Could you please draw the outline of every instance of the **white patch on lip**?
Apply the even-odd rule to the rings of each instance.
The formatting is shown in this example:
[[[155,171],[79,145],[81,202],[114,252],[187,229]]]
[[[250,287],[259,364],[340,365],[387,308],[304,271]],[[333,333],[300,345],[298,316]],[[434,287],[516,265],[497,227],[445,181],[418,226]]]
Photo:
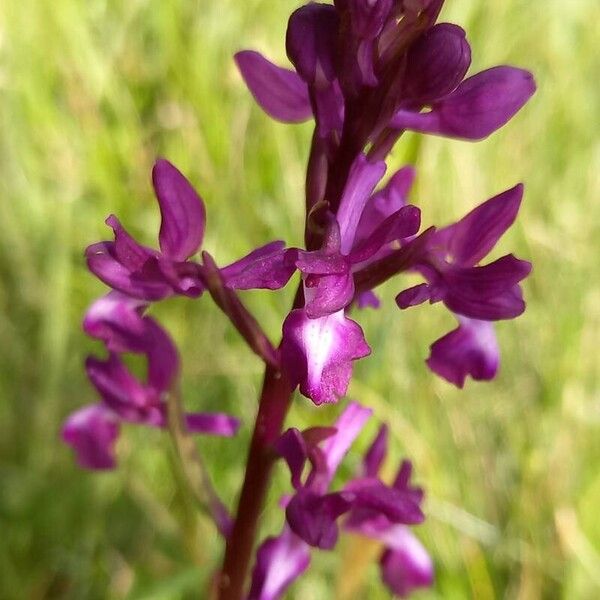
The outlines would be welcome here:
[[[340,342],[340,337],[337,330],[339,324],[343,324],[344,316],[344,310],[342,310],[327,316],[314,319],[307,319],[302,329],[302,341],[308,361],[308,377],[311,387],[318,386],[325,369]]]

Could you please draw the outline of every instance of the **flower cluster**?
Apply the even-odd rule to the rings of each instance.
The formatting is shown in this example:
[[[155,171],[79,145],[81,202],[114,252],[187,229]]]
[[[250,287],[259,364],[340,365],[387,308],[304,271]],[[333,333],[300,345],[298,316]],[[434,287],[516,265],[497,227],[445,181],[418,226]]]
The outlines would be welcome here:
[[[408,130],[472,140],[484,138],[506,123],[527,101],[536,88],[530,73],[510,66],[494,67],[464,79],[472,57],[464,30],[451,23],[435,23],[442,4],[439,0],[404,2],[389,0],[343,0],[333,5],[310,3],[296,10],[290,18],[285,44],[295,71],[276,66],[254,51],[244,51],[235,56],[242,75],[258,103],[271,116],[285,122],[297,122],[314,115],[316,123],[307,178],[307,241],[312,251],[297,251],[294,263],[303,274],[305,306],[289,314],[283,328],[283,358],[293,381],[300,385],[300,391],[317,403],[337,401],[346,391],[351,374],[351,361],[367,356],[370,350],[358,325],[345,315],[351,305],[379,305],[371,289],[394,275],[409,269],[420,272],[427,282],[397,295],[399,308],[441,300],[458,317],[459,327],[433,344],[427,363],[433,371],[461,388],[468,374],[475,379],[490,379],[496,374],[499,358],[492,321],[513,318],[525,310],[519,283],[529,274],[530,264],[507,255],[485,266],[478,265],[517,216],[523,186],[517,186],[485,202],[459,222],[436,231],[430,228],[415,238],[420,226],[420,211],[405,202],[414,174],[409,166],[392,175],[382,190],[374,191],[386,171],[385,156],[403,131]],[[314,235],[315,221],[322,227],[322,235]]]
[[[383,580],[394,593],[404,597],[416,588],[430,585],[433,578],[433,566],[426,551],[407,526],[422,522],[424,518],[421,508],[423,491],[410,485],[412,467],[409,461],[402,462],[392,485],[387,485],[379,479],[379,472],[387,453],[388,427],[382,426],[364,457],[361,471],[339,491],[329,492],[330,485],[342,460],[370,417],[372,411],[351,401],[332,428],[314,428],[301,432],[293,428],[286,431],[277,442],[276,449],[290,469],[294,495],[283,500],[286,510],[286,522],[279,536],[268,538],[258,550],[249,600],[272,600],[280,597],[288,586],[308,568],[310,561],[310,548],[330,549],[335,546],[339,533],[338,520],[344,531],[364,536],[381,542],[384,548],[379,561]],[[312,466],[302,482],[302,476],[307,460]]]
[[[405,130],[468,140],[485,139],[517,113],[536,90],[531,73],[514,67],[497,66],[467,77],[472,55],[465,33],[457,24],[436,23],[444,0],[335,0],[333,4],[309,3],[296,10],[289,19],[285,45],[293,69],[277,66],[255,51],[241,51],[234,57],[251,94],[268,115],[285,123],[315,120],[306,179],[305,248],[287,247],[283,241],[269,242],[229,265],[220,268],[209,253],[201,250],[206,222],[204,203],[187,179],[164,158],[155,163],[152,180],[161,215],[158,250],[138,243],[113,215],[106,219],[115,239],[91,245],[86,252],[89,270],[112,290],[92,305],[84,319],[84,331],[106,345],[108,359],[88,358],[87,375],[101,396],[101,403],[76,411],[65,423],[62,437],[75,449],[81,466],[101,470],[115,466],[114,446],[121,421],[163,428],[169,423],[169,399],[178,394],[179,357],[168,334],[147,314],[153,303],[175,295],[195,299],[207,292],[251,348],[268,365],[243,488],[262,496],[274,456],[283,458],[291,473],[292,495],[282,498],[286,521],[281,535],[268,538],[258,548],[249,599],[274,600],[310,565],[310,548],[333,549],[342,530],[378,540],[384,546],[379,561],[383,582],[400,597],[432,582],[433,564],[409,527],[423,521],[423,491],[410,485],[411,465],[405,460],[391,486],[378,475],[387,451],[387,429],[384,424],[364,458],[362,469],[340,489],[330,491],[338,466],[372,412],[352,401],[333,426],[281,432],[290,397],[296,387],[316,405],[340,401],[348,389],[354,362],[372,353],[359,324],[348,316],[351,310],[381,305],[374,288],[405,271],[421,276],[424,282],[404,290],[399,282],[396,303],[401,310],[426,302],[442,302],[458,320],[458,327],[432,344],[427,364],[435,373],[461,388],[468,376],[480,381],[494,378],[500,361],[493,321],[518,317],[525,308],[520,284],[532,267],[512,254],[481,264],[516,218],[524,190],[520,184],[485,201],[453,225],[422,227],[420,209],[407,202],[416,171],[408,165],[386,177],[386,157]],[[221,598],[240,598],[259,511],[252,508],[247,515],[241,500],[236,521],[215,519],[227,541]],[[282,322],[282,344],[274,346],[238,296],[238,290],[282,289],[296,271],[301,276],[294,306]],[[182,425],[188,432],[232,436],[240,423],[226,414],[185,414]],[[149,367],[144,382],[131,373],[122,358],[125,353],[143,354]],[[270,376],[277,382],[277,398],[269,386]],[[278,408],[267,414],[265,401]],[[239,561],[230,557],[242,547]]]

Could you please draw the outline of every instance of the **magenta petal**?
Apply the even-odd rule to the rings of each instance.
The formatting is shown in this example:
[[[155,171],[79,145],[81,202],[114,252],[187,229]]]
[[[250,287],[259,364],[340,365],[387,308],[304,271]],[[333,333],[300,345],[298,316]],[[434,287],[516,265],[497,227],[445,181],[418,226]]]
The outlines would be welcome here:
[[[312,251],[308,251],[292,249],[289,254],[290,260],[293,260],[297,268],[304,274],[328,275],[345,273],[348,269],[348,262],[340,253],[327,253],[322,250]]]
[[[424,515],[416,498],[409,492],[386,486],[378,480],[372,481],[368,479],[363,480],[355,479],[344,489],[352,492],[355,496],[354,507],[360,511],[364,511],[385,517],[391,523],[400,523],[408,525],[420,524],[424,519]]]
[[[387,543],[388,547],[382,555],[380,562],[382,580],[393,593],[401,597],[406,597],[419,588],[428,587],[433,584],[434,572],[433,563],[426,550],[421,543],[410,531],[406,526],[397,525],[386,532],[384,543]]]
[[[337,0],[334,3],[339,11],[347,11],[349,14],[352,31],[357,38],[373,40],[379,35],[392,8],[393,0],[349,0],[345,1]]]
[[[235,56],[235,60],[245,82],[256,101],[266,113],[275,119],[287,123],[297,123],[307,120],[312,117],[312,111],[306,83],[293,71],[276,66],[265,58],[260,53],[253,51],[240,51]]]
[[[153,318],[148,317],[144,318],[146,326],[145,339],[146,348],[145,352],[148,358],[148,384],[160,392],[171,390],[179,371],[180,362],[178,352],[174,342],[163,328]]]
[[[526,261],[520,260],[511,255],[506,255],[485,266],[460,269],[456,269],[444,274],[444,280],[447,290],[443,295],[444,304],[455,313],[479,320],[496,320],[513,318],[524,312],[525,306],[520,289],[517,284],[531,272],[531,264]]]
[[[144,352],[144,346],[142,341],[145,329],[145,323],[140,313],[148,305],[144,302],[130,297],[115,291],[112,291],[94,302],[86,312],[83,322],[83,329],[89,335],[104,342],[108,350],[115,352]]]
[[[71,414],[64,423],[62,430],[62,437],[65,442],[72,447],[76,454],[79,465],[85,468],[94,469],[111,469],[115,467],[116,463],[114,452],[114,446],[119,433],[119,427],[117,419],[113,413],[102,405],[89,405]]]
[[[328,83],[321,87],[314,87],[313,91],[315,119],[317,124],[317,132],[321,138],[326,138],[333,131],[341,132],[343,127],[345,106],[343,97],[338,81],[333,81],[332,83]]]
[[[430,355],[426,362],[432,371],[460,388],[464,386],[465,379],[469,375],[476,380],[489,380],[495,377],[499,364],[499,351],[493,324],[486,321],[480,321],[459,317],[460,326],[432,344]]]
[[[318,276],[309,276],[305,278],[304,286],[305,292],[305,309],[307,316],[313,319],[332,314],[346,307],[352,302],[354,295],[354,282],[349,267],[345,273],[332,275]]]
[[[115,215],[110,215],[105,221],[113,230],[115,239],[113,248],[115,258],[127,269],[132,272],[141,269],[147,260],[157,254],[155,251],[138,243],[126,230]]]
[[[381,303],[379,299],[375,293],[371,290],[367,290],[367,291],[359,293],[356,298],[356,304],[359,309],[363,309],[369,307],[376,309],[380,307]]]
[[[134,277],[131,270],[127,268],[116,258],[114,242],[103,242],[89,246],[86,250],[86,257],[89,270],[103,282],[114,289],[118,290],[127,295],[147,301],[156,301],[172,295],[173,291],[170,285],[163,280],[144,279]]]
[[[523,185],[519,184],[514,187],[488,200],[473,210],[456,223],[437,231],[434,237],[434,244],[442,244],[455,263],[465,266],[474,266],[491,251],[499,239],[514,222],[518,213],[523,194]]]
[[[295,266],[289,258],[283,241],[273,241],[253,251],[244,257],[222,269],[221,274],[228,288],[244,290],[255,289],[267,289],[276,290],[285,286],[295,271]]]
[[[394,173],[384,188],[374,193],[368,200],[362,213],[356,235],[356,240],[364,240],[388,217],[406,205],[407,201],[407,197],[413,183],[415,175],[414,167],[410,166],[405,166]]]
[[[375,438],[366,453],[363,460],[363,471],[365,477],[376,477],[386,457],[388,449],[388,441],[389,433],[387,424],[381,425]]]
[[[431,298],[431,285],[423,283],[404,290],[397,295],[395,300],[400,309],[404,309],[421,304],[422,303]]]
[[[359,154],[351,167],[337,213],[337,219],[340,227],[341,243],[341,253],[345,255],[349,254],[354,243],[358,226],[365,207],[375,187],[386,171],[386,165],[384,161],[370,162],[364,154]]]
[[[185,422],[188,430],[192,433],[199,433],[225,437],[231,437],[237,434],[241,421],[224,413],[192,413],[185,416]]]
[[[372,258],[381,248],[394,241],[398,241],[412,236],[416,234],[420,226],[421,212],[416,206],[408,205],[401,208],[381,222],[368,237],[353,248],[348,259],[354,264],[360,263]]]
[[[283,324],[282,361],[293,384],[299,384],[301,393],[312,400],[317,405],[328,402],[335,402],[346,393],[352,370],[352,361],[368,355],[370,350],[359,325],[345,316],[343,310],[333,314],[315,319],[310,319],[304,310],[298,308],[290,313]]]
[[[464,30],[459,26],[448,23],[442,23],[434,26],[426,31],[409,49],[407,59],[407,66],[404,83],[406,96],[412,101],[422,104],[429,104],[454,90],[463,79],[471,62],[471,54]]]
[[[286,462],[290,470],[291,476],[291,483],[296,490],[301,486],[301,477],[308,454],[306,443],[300,431],[295,428],[290,428],[280,436],[274,447],[277,452]]]
[[[306,571],[310,562],[310,547],[286,525],[279,536],[267,538],[258,549],[255,566],[253,570],[251,588],[249,593],[248,600],[277,600],[281,598],[289,586]]]
[[[311,546],[329,550],[333,548],[337,542],[339,532],[336,520],[350,509],[354,498],[352,493],[344,492],[337,492],[325,495],[321,495],[305,489],[301,489],[293,496],[286,509],[286,519],[291,529],[295,533]]]
[[[309,3],[293,12],[289,19],[286,37],[286,46],[287,54],[302,79],[310,84],[318,83],[320,85],[325,82],[320,79],[330,82],[336,77],[335,65],[336,45],[339,19],[334,6],[316,3]]]
[[[88,377],[99,393],[108,407],[124,420],[137,423],[145,423],[160,427],[165,419],[158,407],[158,396],[154,391],[146,387],[133,376],[117,355],[110,353],[108,360],[101,360],[90,356],[86,361],[86,370]]]
[[[328,483],[330,482],[347,452],[364,427],[365,424],[372,414],[372,410],[364,407],[351,400],[334,425],[336,433],[325,441],[322,447],[323,453],[326,459],[326,466],[328,474]]]
[[[491,321],[509,319],[515,318],[524,312],[526,306],[523,297],[521,288],[517,286],[512,287],[489,297],[480,297],[476,295],[469,295],[461,294],[457,291],[447,294],[444,298],[444,304],[452,311],[463,316],[478,320],[489,320]]]
[[[390,124],[392,127],[470,140],[477,140],[485,138],[508,122],[524,105],[535,92],[535,83],[531,74],[521,69],[507,66],[498,66],[479,73],[465,80],[455,91],[435,105],[430,113],[417,113],[405,110],[397,111]]]
[[[152,173],[152,179],[161,214],[161,224],[159,236],[160,248],[165,256],[175,261],[184,261],[197,252],[203,240],[206,217],[204,205],[200,197],[192,186],[180,171],[165,159],[158,159],[155,164]]]

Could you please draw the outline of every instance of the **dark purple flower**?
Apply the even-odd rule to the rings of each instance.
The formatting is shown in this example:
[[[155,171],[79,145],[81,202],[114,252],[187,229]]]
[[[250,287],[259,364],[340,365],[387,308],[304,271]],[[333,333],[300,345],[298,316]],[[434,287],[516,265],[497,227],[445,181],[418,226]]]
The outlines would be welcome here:
[[[485,202],[456,223],[435,232],[423,254],[418,269],[428,282],[399,293],[397,304],[403,309],[426,301],[435,302],[441,300],[450,310],[458,315],[460,327],[433,344],[428,364],[433,371],[461,388],[466,376],[470,375],[475,379],[492,379],[497,372],[499,357],[493,326],[484,322],[517,317],[525,309],[519,282],[529,274],[532,265],[509,254],[485,266],[476,266],[494,247],[499,239],[515,220],[521,203],[524,186],[518,185]]]
[[[98,470],[115,468],[116,462],[114,451],[114,446],[119,434],[119,420],[113,412],[101,403],[96,405],[89,405],[71,414],[64,423],[62,431],[62,437],[65,443],[69,444],[75,450],[78,463],[83,468]]]
[[[430,587],[433,583],[433,564],[426,550],[416,536],[406,527],[399,525],[385,533],[385,537],[374,537],[385,543],[387,547],[380,559],[380,564],[382,580],[393,593],[401,597],[407,597],[415,590],[425,587]]]
[[[68,418],[63,429],[63,438],[75,449],[80,464],[93,469],[111,468],[115,467],[114,446],[118,433],[118,422],[127,422],[162,428],[167,426],[166,395],[172,392],[179,370],[179,360],[175,346],[167,334],[151,317],[143,316],[138,302],[113,292],[92,305],[84,321],[86,331],[104,342],[109,352],[107,360],[89,356],[86,362],[87,375],[102,399],[102,403],[81,409]],[[239,426],[238,420],[223,413],[192,413],[185,416],[186,427],[190,432],[226,436],[234,436]],[[134,376],[122,360],[122,353],[143,354],[147,361],[147,378],[143,381]]]
[[[103,242],[90,246],[86,251],[89,269],[100,279],[114,289],[143,300],[157,300],[176,293],[194,296],[201,295],[203,286],[192,263],[185,262],[199,249],[203,239],[205,226],[205,210],[203,202],[186,178],[168,161],[161,159],[154,164],[152,179],[161,214],[159,241],[160,251],[153,250],[137,243],[126,231],[115,216],[111,215],[106,221],[113,229],[115,236],[114,242]]]
[[[305,542],[293,533],[286,524],[278,537],[269,537],[262,543],[257,552],[256,563],[253,570],[251,588],[247,600],[276,600],[282,597],[288,587],[305,572],[310,563],[310,548]]]
[[[400,170],[380,193],[371,194],[385,171],[384,162],[370,163],[362,153],[353,164],[337,215],[326,214],[326,230],[322,247],[317,251],[289,250],[285,257],[303,273],[305,307],[291,312],[283,326],[282,363],[293,383],[300,384],[300,391],[317,403],[336,401],[346,391],[352,372],[351,361],[366,356],[370,351],[359,326],[345,316],[344,311],[355,299],[354,273],[390,251],[394,243],[414,235],[418,230],[420,223],[420,211],[415,207],[404,204],[405,192],[412,180],[412,172],[409,168]],[[362,301],[366,298],[361,295],[357,300]],[[377,301],[370,296],[369,302]]]
[[[280,536],[268,539],[259,550],[253,577],[251,598],[274,600],[280,598],[290,584],[303,572],[310,558],[309,547],[331,549],[336,543],[339,533],[338,521],[342,520],[342,528],[380,541],[386,546],[381,558],[382,578],[393,592],[405,594],[407,590],[431,584],[433,573],[431,562],[425,551],[406,525],[421,522],[423,517],[420,507],[423,497],[422,491],[410,485],[410,463],[404,462],[393,485],[388,487],[378,477],[378,472],[386,453],[387,443],[387,429],[383,427],[365,456],[363,470],[360,477],[352,479],[342,490],[330,492],[329,487],[342,460],[369,418],[371,411],[351,401],[332,428],[320,428],[302,433],[294,429],[284,432],[275,447],[290,467],[295,494],[284,502],[287,522]],[[292,565],[285,567],[280,560],[287,554],[297,558]],[[280,583],[271,587],[271,593],[266,593],[268,579]],[[270,558],[271,549],[279,549],[279,559]],[[311,466],[307,473],[303,473],[307,461]],[[279,575],[281,568],[285,576]]]
[[[476,265],[492,248],[516,217],[524,189],[519,185],[489,200],[475,209],[459,222],[435,233],[417,268],[428,282],[401,292],[396,300],[402,309],[428,300],[435,302],[442,300],[451,311],[473,319],[492,320],[514,318],[523,312],[524,305],[518,283],[530,273],[531,263],[517,259],[511,255],[504,256],[489,264],[482,266]]]
[[[458,327],[435,342],[431,347],[430,355],[426,362],[431,370],[448,381],[461,388],[464,386],[465,379],[469,375],[475,380],[489,380],[494,378],[497,372],[499,364],[499,350],[493,324],[487,321],[480,321],[458,316],[459,323]]]
[[[154,165],[152,179],[161,214],[159,241],[160,251],[143,246],[130,236],[113,214],[106,221],[113,229],[116,240],[92,244],[86,251],[88,266],[97,277],[114,289],[145,302],[154,301],[176,294],[196,297],[202,294],[205,288],[200,266],[189,259],[198,251],[202,243],[206,221],[204,204],[190,183],[173,165],[162,158]],[[295,269],[284,261],[285,253],[284,243],[276,241],[265,245],[225,268],[225,272],[232,276],[226,284],[233,289],[278,289],[287,283]]]
[[[393,522],[385,513],[357,507],[350,512],[344,524],[345,529],[381,542],[385,546],[380,559],[380,564],[382,580],[394,594],[404,597],[409,595],[415,589],[432,585],[434,572],[431,559],[419,540],[405,524]],[[365,456],[363,470],[372,477],[376,477],[387,452],[388,429],[383,424]],[[412,464],[405,460],[401,465],[392,488],[399,492],[404,499],[409,498],[418,506],[423,501],[423,490],[411,486],[410,479],[412,471]]]
[[[325,139],[332,131],[341,132],[344,118],[344,102],[336,73],[337,51],[337,40],[339,24],[339,18],[334,6],[312,2],[299,8],[290,16],[286,37],[286,48],[288,57],[299,75],[308,86],[313,111],[320,136]]]
[[[310,435],[304,435],[293,429],[284,433],[276,445],[289,465],[297,465],[292,470],[305,463],[307,458],[320,466],[310,474],[313,488],[325,494],[341,461],[369,418],[371,411],[351,401],[335,423],[335,431],[320,429],[313,444]],[[249,600],[277,600],[282,597],[286,590],[306,569],[310,561],[310,546],[285,523],[279,536],[269,538],[262,543],[257,552],[257,560],[253,571],[251,589]],[[287,499],[282,502],[284,506],[288,503]],[[298,476],[293,473],[291,478]]]
[[[377,478],[377,472],[372,473],[373,476],[359,477],[352,480],[340,492],[328,492],[328,488],[342,458],[369,416],[359,405],[351,404],[335,426],[337,432],[318,444],[293,447],[287,444],[283,448],[285,461],[294,466],[295,471],[292,475],[297,482],[296,492],[286,507],[287,520],[292,530],[310,545],[324,549],[331,549],[336,543],[338,534],[337,521],[340,516],[350,512],[350,520],[385,519],[390,523],[416,524],[424,519],[419,505],[421,500],[407,485],[387,486]],[[311,460],[312,467],[303,484],[298,477],[298,460],[302,458]],[[373,465],[373,454],[380,450],[374,449],[367,461],[372,469]],[[352,422],[355,426],[350,432],[344,429]],[[381,439],[377,439],[375,444],[381,444]]]
[[[402,169],[394,176],[383,190],[372,195],[373,190],[385,172],[385,164],[381,162],[370,163],[362,153],[353,164],[336,217],[330,215],[322,249],[310,252],[298,250],[288,252],[289,259],[295,259],[295,265],[304,275],[306,312],[309,317],[315,318],[330,314],[348,306],[353,301],[355,293],[353,273],[389,252],[393,243],[417,234],[420,224],[420,211],[416,207],[404,204],[405,194],[401,193],[411,177],[410,170]]]

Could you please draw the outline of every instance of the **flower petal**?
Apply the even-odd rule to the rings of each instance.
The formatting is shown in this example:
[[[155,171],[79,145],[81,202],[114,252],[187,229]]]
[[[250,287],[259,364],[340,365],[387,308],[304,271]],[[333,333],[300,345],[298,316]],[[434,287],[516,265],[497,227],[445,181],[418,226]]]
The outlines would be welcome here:
[[[418,588],[428,587],[433,584],[434,570],[432,561],[423,545],[410,531],[406,526],[397,525],[386,532],[384,543],[388,543],[388,548],[383,552],[380,562],[382,580],[393,593],[401,597],[406,597]]]
[[[307,445],[302,435],[298,429],[291,428],[282,434],[275,444],[274,447],[277,452],[286,462],[290,470],[291,476],[291,483],[296,490],[301,486],[301,477],[308,454]]]
[[[83,322],[83,329],[89,335],[104,342],[108,350],[115,352],[144,352],[144,344],[139,342],[143,337],[145,326],[144,321],[140,313],[148,305],[144,302],[130,297],[116,291],[112,291],[94,302],[89,308],[85,314]]]
[[[350,509],[354,498],[351,493],[339,492],[323,495],[301,488],[292,498],[286,508],[286,520],[293,532],[311,546],[329,550],[333,548],[337,542],[339,532],[336,520]]]
[[[368,237],[355,246],[349,256],[350,263],[357,264],[373,258],[384,247],[394,241],[398,241],[412,236],[416,234],[420,226],[421,212],[416,206],[408,205],[403,207],[382,221]]]
[[[277,600],[281,598],[289,586],[308,568],[310,561],[310,550],[308,545],[285,525],[281,534],[277,537],[269,537],[262,543],[257,552],[256,563],[253,570],[251,588],[249,593],[248,600]]]
[[[465,379],[469,375],[476,380],[489,380],[495,377],[499,364],[499,351],[493,324],[489,322],[470,319],[463,317],[458,317],[460,326],[432,344],[430,355],[426,362],[432,371],[460,388],[464,386]]]
[[[113,469],[116,465],[114,446],[119,433],[119,425],[116,416],[108,409],[100,404],[85,407],[70,415],[65,422],[62,429],[62,439],[75,450],[79,466],[90,469]]]
[[[355,479],[346,486],[345,490],[352,492],[355,496],[353,508],[360,512],[384,517],[391,523],[401,523],[407,525],[420,524],[424,519],[424,515],[417,500],[410,492],[387,486],[378,480],[373,481],[369,479]]]
[[[225,437],[230,437],[235,436],[240,426],[240,420],[224,413],[191,413],[185,415],[185,423],[190,433],[199,433]]]
[[[431,298],[431,286],[428,284],[422,283],[402,291],[395,298],[397,304],[399,308],[404,309],[421,304]]]
[[[295,267],[292,260],[290,260],[283,241],[274,241],[257,249],[235,262],[221,269],[221,274],[228,288],[244,290],[255,289],[267,289],[276,290],[285,286],[295,271]]]
[[[386,165],[384,161],[370,162],[364,154],[359,154],[351,167],[337,213],[337,219],[340,227],[341,243],[340,247],[341,253],[345,255],[349,254],[354,244],[357,228],[366,205],[375,187],[386,171]]]
[[[389,432],[386,424],[382,424],[380,427],[376,436],[366,453],[363,460],[363,472],[365,477],[376,477],[386,457],[388,449],[388,442]]]
[[[336,43],[339,21],[337,13],[333,6],[315,3],[309,3],[294,11],[290,17],[286,35],[286,46],[287,54],[301,78],[309,84],[324,83],[316,80],[322,78],[329,82],[333,81],[336,75],[335,65]]]
[[[437,231],[434,237],[434,244],[443,245],[454,262],[463,266],[474,266],[491,251],[499,239],[514,222],[518,213],[523,194],[523,185],[519,184],[514,187],[488,200],[473,210],[456,223]]]
[[[115,239],[113,248],[115,257],[125,268],[132,272],[136,271],[142,268],[146,261],[157,254],[155,251],[138,243],[126,230],[115,215],[110,215],[105,221],[113,230]]]
[[[240,51],[235,56],[235,61],[245,82],[256,101],[266,113],[275,119],[287,123],[296,123],[305,121],[312,117],[312,111],[306,83],[293,71],[276,66],[256,51]]]
[[[164,415],[159,403],[159,399],[157,393],[140,382],[133,376],[116,354],[110,353],[108,360],[101,360],[90,356],[86,361],[86,370],[88,377],[99,393],[108,407],[121,418],[127,421],[135,423],[142,423],[162,428],[164,421]]]
[[[461,27],[448,23],[441,23],[430,28],[411,45],[406,60],[407,64],[403,90],[407,97],[413,102],[421,104],[429,104],[453,91],[463,79],[469,67],[471,60],[471,53],[465,32]]]
[[[433,106],[429,113],[418,113],[407,110],[399,110],[390,121],[390,127],[469,140],[479,140],[485,138],[508,122],[524,105],[535,92],[535,83],[531,74],[521,69],[507,66],[498,66],[479,73],[465,80],[455,91]]]
[[[372,410],[362,406],[356,402],[352,401],[347,404],[345,409],[338,418],[334,425],[336,433],[325,441],[322,447],[323,453],[326,459],[326,463],[328,472],[328,483],[330,483],[342,460],[372,414]]]
[[[171,287],[165,280],[147,279],[140,277],[134,277],[133,273],[117,259],[115,242],[102,242],[89,246],[86,250],[86,259],[89,270],[104,283],[112,288],[130,296],[149,302],[163,299],[174,293]]]
[[[160,247],[163,254],[174,261],[184,261],[197,252],[203,240],[206,218],[204,205],[200,197],[192,186],[180,171],[165,159],[158,159],[155,164],[152,173],[152,179],[161,214],[161,224],[159,236]]]
[[[407,201],[407,197],[413,183],[415,175],[415,168],[409,165],[398,170],[390,179],[384,188],[374,193],[367,202],[363,211],[355,236],[357,240],[364,240],[388,217],[406,205]]]
[[[531,272],[531,264],[526,261],[520,260],[512,255],[506,255],[485,266],[460,269],[455,269],[443,275],[444,280],[447,290],[443,295],[444,304],[454,312],[474,319],[485,320],[496,320],[513,318],[524,312],[525,306],[520,289],[517,284]]]
[[[352,361],[368,355],[370,351],[361,328],[357,323],[345,317],[343,309],[333,314],[311,320],[303,309],[297,309],[290,312],[283,325],[282,362],[293,384],[299,384],[301,393],[312,400],[317,405],[328,402],[335,402],[346,393],[352,370]]]
[[[307,316],[313,319],[329,315],[339,311],[345,308],[352,302],[354,295],[354,284],[352,275],[348,267],[345,273],[321,276],[315,275],[309,275],[304,281],[305,309]]]
[[[380,307],[381,303],[379,299],[375,293],[371,290],[367,290],[367,291],[359,293],[356,298],[356,304],[359,309],[363,309],[369,307],[376,309]]]

